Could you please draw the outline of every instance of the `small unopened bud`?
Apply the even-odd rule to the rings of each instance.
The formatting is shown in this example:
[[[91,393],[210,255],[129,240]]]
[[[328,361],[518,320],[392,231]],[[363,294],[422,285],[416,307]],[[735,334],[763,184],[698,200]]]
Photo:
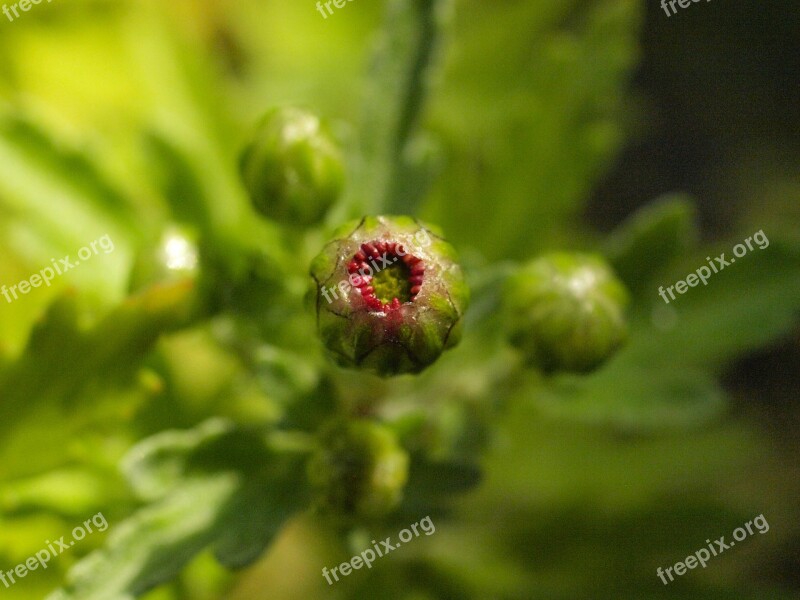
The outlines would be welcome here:
[[[256,209],[268,218],[285,223],[302,226],[311,225],[321,220],[340,194],[344,180],[344,167],[340,150],[328,130],[315,115],[296,108],[274,109],[267,113],[258,126],[253,140],[244,151],[240,164],[243,181]]]
[[[384,376],[419,372],[434,362],[444,350],[456,344],[460,336],[462,317],[467,306],[469,293],[453,248],[426,225],[408,217],[381,217],[369,217],[344,225],[312,263],[311,274],[314,280],[319,335],[332,357],[342,366],[363,368]]]
[[[368,517],[377,517],[388,513],[400,503],[408,474],[408,455],[399,444],[394,434],[386,427],[376,423],[365,421],[337,421],[321,434],[318,448],[309,461],[307,470],[310,483],[317,492],[320,508],[340,515]]]
[[[625,311],[628,301],[627,290],[602,258],[581,254],[554,253],[534,260],[526,265],[508,280],[504,293],[504,305],[508,326],[509,339],[523,354],[527,362],[548,372],[557,371],[588,372],[600,365],[618,349],[627,337]]]

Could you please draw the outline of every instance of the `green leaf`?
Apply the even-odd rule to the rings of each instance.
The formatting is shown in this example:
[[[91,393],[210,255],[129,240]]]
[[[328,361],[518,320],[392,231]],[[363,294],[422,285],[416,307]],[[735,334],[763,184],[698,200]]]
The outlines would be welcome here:
[[[254,561],[259,556],[285,523],[302,505],[297,493],[287,493],[286,482],[279,482],[278,486],[273,482],[261,479],[243,481],[241,486],[226,508],[225,517],[225,526],[214,539],[214,556],[223,566],[233,569],[244,567]],[[303,474],[304,470],[298,467],[298,474]],[[301,481],[294,485],[302,485]]]
[[[278,443],[258,431],[238,429],[229,422],[217,419],[202,424],[192,431],[166,431],[142,442],[132,450],[124,461],[124,469],[135,489],[152,502],[119,525],[111,524],[111,531],[105,548],[90,555],[70,570],[67,586],[51,595],[48,600],[133,600],[163,582],[174,579],[193,556],[212,546],[217,559],[225,566],[240,567],[254,560],[263,550],[288,517],[305,502],[302,465],[298,462],[303,456],[302,448]]]
[[[465,493],[475,488],[482,480],[482,473],[479,466],[466,462],[452,461],[434,461],[418,458],[412,462],[409,480],[410,484],[404,494],[402,509],[405,515],[411,516],[421,513],[434,507],[444,506],[451,501],[453,496]]]
[[[153,436],[135,446],[126,456],[122,464],[122,470],[135,492],[142,498],[148,500],[156,500],[163,497],[181,483],[180,479],[186,471],[193,453],[206,442],[217,440],[231,430],[230,424],[221,419],[211,419],[191,430],[166,431]]]
[[[16,350],[26,337],[29,329],[45,305],[66,286],[73,286],[93,295],[110,307],[124,294],[130,265],[130,247],[140,236],[147,223],[131,200],[101,166],[105,161],[98,153],[45,132],[34,119],[0,112],[0,216],[0,234],[4,263],[0,270],[0,284],[10,287],[38,273],[62,257],[70,256],[75,264],[76,252],[107,235],[111,250],[52,280],[24,299],[20,296],[11,306],[4,302],[0,322],[4,334],[4,341]]]
[[[484,6],[460,3],[455,26],[458,34],[442,88],[432,103],[431,114],[447,151],[447,168],[422,216],[440,224],[457,247],[472,245],[492,260],[530,258],[540,249],[576,242],[575,227],[583,203],[588,199],[593,184],[613,160],[624,140],[626,84],[636,63],[642,5],[635,0],[603,0],[599,2],[546,0],[510,3],[486,18]],[[500,47],[503,59],[497,60]]]
[[[698,238],[695,207],[691,198],[683,195],[669,195],[658,199],[640,209],[629,218],[612,234],[607,243],[606,251],[617,273],[635,294],[650,293],[654,277],[675,259],[685,254],[691,248]]]
[[[212,201],[206,196],[204,187],[188,158],[176,147],[175,142],[164,135],[156,132],[149,132],[145,135],[144,142],[147,159],[156,184],[168,204],[174,219],[179,222],[192,223],[208,231],[212,225],[212,219],[209,213],[208,203]]]
[[[761,250],[754,244],[754,249],[707,279],[707,285],[698,284],[667,304],[662,299],[655,284],[651,289],[653,307],[650,317],[651,325],[637,332],[630,346],[641,364],[671,363],[677,368],[704,366],[718,368],[745,352],[757,349],[789,331],[797,324],[800,311],[800,247],[794,242],[772,239],[768,247]],[[727,245],[709,248],[684,261],[664,275],[660,285],[667,286],[708,264],[706,257],[713,259],[724,252],[728,261],[732,256],[732,247],[746,236]]]
[[[413,137],[428,94],[428,89],[440,44],[447,23],[451,5],[450,0],[390,0],[387,5],[383,28],[379,36],[368,72],[364,112],[361,124],[361,139],[364,161],[358,174],[365,188],[362,198],[368,198],[365,213],[412,214],[426,186],[413,184],[429,180],[436,153],[423,138]]]
[[[38,404],[50,402],[68,405],[93,383],[99,381],[109,384],[128,380],[163,333],[185,323],[190,310],[193,287],[191,282],[179,281],[171,284],[153,287],[138,295],[130,298],[92,326],[82,326],[80,322],[83,316],[75,296],[67,294],[53,304],[44,319],[33,330],[27,348],[21,357],[0,373],[0,430],[11,425]]]
[[[79,517],[96,508],[97,498],[103,496],[108,485],[108,479],[86,468],[67,467],[24,479],[9,482],[0,487],[0,510],[6,517],[15,513],[22,514],[33,509],[44,509],[52,513],[67,515],[73,518]]]
[[[108,232],[121,243],[127,238],[135,238],[137,229],[132,225],[140,221],[134,206],[102,172],[94,158],[86,151],[76,149],[56,140],[31,121],[18,116],[2,115],[0,119],[0,207],[33,222],[36,230],[45,240],[58,242],[64,252],[73,252],[86,242],[87,232],[97,232],[98,237]]]
[[[621,358],[589,377],[561,376],[556,378],[544,390],[532,392],[534,404],[547,414],[580,422],[613,426],[624,431],[635,431],[691,427],[707,423],[725,408],[725,395],[713,378],[701,370],[682,370],[668,364],[659,364],[648,367],[638,367]]]
[[[110,524],[111,529],[105,549],[91,554],[75,566],[68,575],[69,586],[48,596],[48,600],[66,600],[71,598],[85,600],[133,600],[160,583],[174,578],[189,561],[211,543],[224,527],[220,520],[222,509],[237,489],[237,477],[231,473],[216,476],[189,482],[159,503],[143,509],[125,522],[116,525]]]

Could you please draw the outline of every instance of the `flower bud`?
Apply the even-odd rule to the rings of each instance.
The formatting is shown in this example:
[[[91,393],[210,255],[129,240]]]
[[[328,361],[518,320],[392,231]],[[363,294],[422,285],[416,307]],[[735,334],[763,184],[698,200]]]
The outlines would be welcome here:
[[[559,370],[575,372],[587,372],[597,367],[614,353],[627,337],[627,326],[624,313],[628,302],[628,291],[600,257],[578,254],[555,253],[533,260],[507,281],[503,299],[508,325],[509,339],[524,355],[528,363],[537,366],[548,372]]]
[[[318,332],[329,353],[341,366],[363,368],[384,376],[419,372],[434,362],[446,348],[454,346],[460,337],[461,320],[468,303],[469,293],[453,248],[428,227],[409,217],[380,217],[366,217],[341,227],[334,238],[312,262],[311,271],[315,287]]]
[[[326,128],[315,115],[296,108],[274,109],[267,113],[258,126],[253,140],[243,153],[240,164],[243,181],[255,207],[264,216],[280,222],[303,226],[311,225],[321,220],[340,194],[344,180],[344,168],[341,153],[336,143]]]
[[[400,503],[408,475],[408,455],[399,444],[394,434],[384,426],[369,421],[339,421],[328,427],[321,435],[319,447],[309,460],[307,470],[310,483],[318,493],[321,508],[341,515],[367,517],[379,517],[391,511]]]

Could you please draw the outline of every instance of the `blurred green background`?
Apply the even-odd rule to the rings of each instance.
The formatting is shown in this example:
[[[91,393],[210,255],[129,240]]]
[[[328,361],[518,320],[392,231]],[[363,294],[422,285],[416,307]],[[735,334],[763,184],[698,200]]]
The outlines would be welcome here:
[[[319,572],[350,557],[351,549],[299,506],[258,562],[231,574],[202,552],[176,580],[149,593],[147,599],[351,598],[602,599],[692,598],[775,600],[800,598],[800,325],[800,14],[790,2],[700,2],[668,18],[654,0],[455,1],[430,86],[430,98],[408,151],[428,157],[430,170],[412,182],[426,193],[418,205],[395,206],[441,226],[463,257],[477,294],[463,344],[419,379],[380,389],[392,407],[408,398],[446,416],[461,445],[483,445],[481,485],[432,510],[436,532],[329,587]],[[10,304],[0,298],[0,567],[5,572],[100,510],[108,518],[109,532],[95,534],[0,594],[11,599],[42,598],[63,583],[67,571],[141,504],[117,466],[132,444],[164,429],[192,427],[215,415],[243,423],[278,422],[297,393],[361,403],[366,390],[344,377],[331,385],[314,369],[321,354],[306,313],[258,282],[250,261],[264,246],[303,275],[325,232],[299,235],[256,220],[237,177],[236,159],[256,119],[271,105],[301,104],[330,120],[349,157],[358,155],[360,121],[383,108],[365,76],[382,18],[382,3],[355,0],[324,20],[309,1],[59,0],[34,6],[12,22],[0,16],[0,284],[11,285],[107,233],[116,248]],[[497,273],[546,249],[604,251],[621,270],[634,295],[631,342],[609,365],[589,377],[548,377],[514,368],[514,357],[490,335]],[[208,283],[235,318],[185,325],[183,287],[131,298],[131,278],[169,223],[199,232],[224,283],[209,268]],[[666,307],[656,293],[760,229],[771,242]],[[665,587],[655,573],[761,514],[771,527]],[[354,188],[327,223],[385,208],[361,188]],[[656,239],[635,239],[625,221],[643,207],[638,223],[653,227]],[[389,523],[386,535],[393,535],[418,517]],[[308,369],[291,358],[312,355]]]

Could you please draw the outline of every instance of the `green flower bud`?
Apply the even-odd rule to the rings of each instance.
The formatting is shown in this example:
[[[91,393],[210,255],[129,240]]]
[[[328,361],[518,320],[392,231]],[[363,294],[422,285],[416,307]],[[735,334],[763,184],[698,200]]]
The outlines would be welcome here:
[[[504,306],[509,326],[510,342],[522,351],[528,363],[538,366],[548,372],[558,370],[577,372],[587,372],[597,367],[614,353],[627,338],[627,326],[624,313],[628,302],[627,290],[603,259],[595,256],[561,253],[555,253],[533,260],[508,280],[504,293]]]
[[[379,517],[388,513],[400,503],[408,475],[408,455],[399,444],[394,434],[387,428],[376,423],[365,421],[340,421],[330,426],[321,434],[319,447],[308,460],[307,473],[312,487],[318,492],[321,509],[342,515],[365,517]]]
[[[342,366],[363,368],[384,376],[419,372],[434,362],[444,350],[455,345],[460,337],[462,318],[468,303],[469,293],[453,248],[426,225],[408,217],[380,217],[368,217],[341,227],[334,238],[312,262],[311,271],[315,287],[318,332],[329,353]]]
[[[286,223],[304,226],[313,224],[321,220],[340,194],[344,180],[344,166],[340,150],[328,130],[315,115],[295,108],[272,109],[266,114],[258,126],[253,140],[245,150],[240,161],[240,167],[243,181],[256,209],[267,218]]]

